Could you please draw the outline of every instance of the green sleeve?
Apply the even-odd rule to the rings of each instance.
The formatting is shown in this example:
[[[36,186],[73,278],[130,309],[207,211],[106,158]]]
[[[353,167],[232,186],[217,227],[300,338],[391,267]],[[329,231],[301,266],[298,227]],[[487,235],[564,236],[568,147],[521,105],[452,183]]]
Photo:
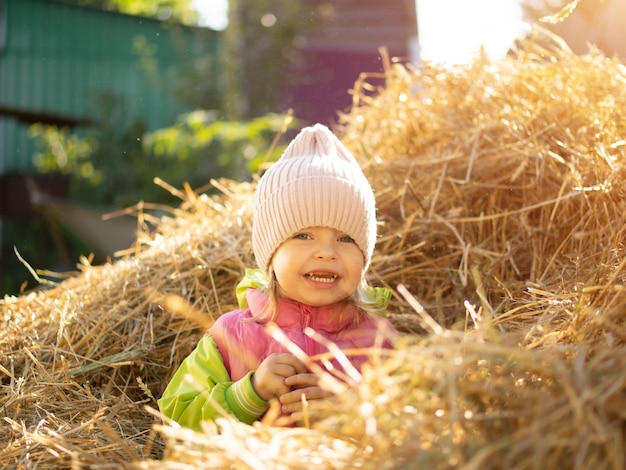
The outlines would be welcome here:
[[[202,421],[215,419],[227,412],[243,422],[250,424],[258,419],[268,409],[268,403],[259,397],[251,383],[252,371],[236,382],[231,381],[216,343],[210,335],[204,335],[192,353],[183,361],[158,401],[159,408],[162,414],[183,426],[200,431]]]

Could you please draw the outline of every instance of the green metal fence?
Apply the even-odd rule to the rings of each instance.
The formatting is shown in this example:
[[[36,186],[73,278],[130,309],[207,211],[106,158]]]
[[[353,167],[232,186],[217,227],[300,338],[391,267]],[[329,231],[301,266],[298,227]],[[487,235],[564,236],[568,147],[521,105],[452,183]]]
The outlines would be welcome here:
[[[192,105],[183,101],[174,91],[181,85],[187,60],[199,54],[209,54],[217,74],[218,32],[203,28],[186,27],[144,18],[87,8],[52,0],[0,0],[0,173],[33,171],[32,158],[36,145],[28,136],[28,128],[34,121],[61,125],[82,126],[97,115],[96,103],[99,96],[114,95],[123,99],[128,115],[144,117],[149,131],[171,125],[179,113],[191,110]]]

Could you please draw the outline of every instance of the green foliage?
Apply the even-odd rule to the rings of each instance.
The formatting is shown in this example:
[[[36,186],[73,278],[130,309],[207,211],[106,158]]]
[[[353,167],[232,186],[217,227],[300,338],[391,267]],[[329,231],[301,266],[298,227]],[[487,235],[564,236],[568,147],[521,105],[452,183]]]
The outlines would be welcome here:
[[[159,64],[159,49],[156,44],[144,35],[138,35],[133,38],[132,52],[137,56],[139,66],[152,87],[163,90],[168,94],[190,109],[220,109],[223,97],[219,52],[220,43],[219,33],[205,28],[189,28],[178,25],[168,24],[167,30],[170,46],[176,57],[175,64]]]
[[[246,122],[222,121],[217,111],[197,111],[182,115],[174,126],[147,133],[141,119],[126,116],[122,102],[110,96],[102,97],[101,109],[105,112],[97,125],[85,131],[82,135],[74,134],[67,129],[38,124],[31,127],[31,134],[37,139],[41,150],[35,155],[35,164],[41,173],[58,172],[71,175],[70,198],[97,205],[124,207],[143,201],[168,204],[179,202],[153,182],[157,176],[175,188],[182,188],[185,182],[193,188],[205,186],[213,178],[225,177],[237,180],[248,180],[264,160],[276,160],[283,148],[271,148],[272,140],[285,124],[285,116],[270,114]]]
[[[35,165],[41,173],[59,173],[70,175],[74,173],[79,174],[91,184],[96,185],[102,181],[102,175],[96,172],[89,157],[98,143],[92,138],[82,138],[75,134],[71,133],[70,129],[66,127],[59,128],[53,126],[37,123],[29,127],[29,136],[39,140],[42,144],[43,150],[34,156]]]
[[[181,116],[179,120],[174,126],[156,131],[146,136],[144,140],[144,150],[153,157],[153,162],[163,168],[168,167],[168,176],[181,183],[184,180],[199,186],[206,184],[210,178],[221,176],[236,180],[249,179],[250,175],[258,171],[260,165],[265,159],[274,160],[279,156],[281,149],[270,149],[272,139],[281,129],[285,121],[285,115],[270,114],[244,122],[220,120],[217,111],[196,111]]]
[[[134,204],[142,199],[141,189],[148,184],[144,166],[147,162],[143,154],[141,139],[146,131],[144,119],[127,115],[123,99],[110,93],[103,93],[96,100],[95,107],[100,114],[95,125],[81,132],[72,133],[68,129],[36,124],[30,127],[31,136],[38,140],[40,151],[34,155],[34,164],[41,173],[60,173],[71,175],[69,199],[97,205],[121,207]],[[153,185],[151,178],[149,184]]]
[[[175,19],[185,24],[196,24],[198,20],[198,14],[192,7],[192,0],[68,0],[79,5],[83,5],[92,6],[103,10],[116,11],[132,15],[138,15],[156,18],[163,20],[171,19]]]

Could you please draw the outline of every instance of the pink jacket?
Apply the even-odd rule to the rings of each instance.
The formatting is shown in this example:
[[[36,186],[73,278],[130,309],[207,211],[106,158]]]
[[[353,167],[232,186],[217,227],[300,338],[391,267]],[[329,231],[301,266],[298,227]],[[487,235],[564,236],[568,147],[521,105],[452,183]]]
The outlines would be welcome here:
[[[304,334],[305,327],[310,327],[343,350],[367,348],[378,346],[387,349],[392,348],[397,335],[396,331],[386,318],[369,314],[355,306],[340,310],[338,306],[311,307],[292,300],[279,299],[278,314],[274,322],[282,329],[286,336],[309,356],[314,356],[329,351],[326,347]],[[217,345],[225,366],[233,381],[239,380],[252,370],[256,369],[263,359],[274,353],[288,352],[287,348],[273,338],[266,329],[266,325],[250,318],[262,311],[268,301],[267,295],[257,289],[248,289],[246,297],[249,308],[236,310],[222,315],[209,330]],[[352,364],[359,370],[368,357],[362,354],[357,356],[348,355]],[[332,362],[335,368],[342,369],[335,358]]]

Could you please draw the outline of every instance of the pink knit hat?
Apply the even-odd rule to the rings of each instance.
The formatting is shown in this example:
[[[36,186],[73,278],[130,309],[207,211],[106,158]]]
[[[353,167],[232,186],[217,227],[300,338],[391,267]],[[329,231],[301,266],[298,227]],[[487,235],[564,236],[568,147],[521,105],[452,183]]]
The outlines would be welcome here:
[[[253,250],[258,266],[267,273],[274,253],[279,246],[294,233],[307,227],[324,226],[339,230],[352,237],[363,253],[366,270],[369,264],[376,240],[376,214],[374,194],[358,163],[346,148],[328,128],[320,124],[303,129],[289,145],[279,160],[260,179],[255,193],[252,235]]]

